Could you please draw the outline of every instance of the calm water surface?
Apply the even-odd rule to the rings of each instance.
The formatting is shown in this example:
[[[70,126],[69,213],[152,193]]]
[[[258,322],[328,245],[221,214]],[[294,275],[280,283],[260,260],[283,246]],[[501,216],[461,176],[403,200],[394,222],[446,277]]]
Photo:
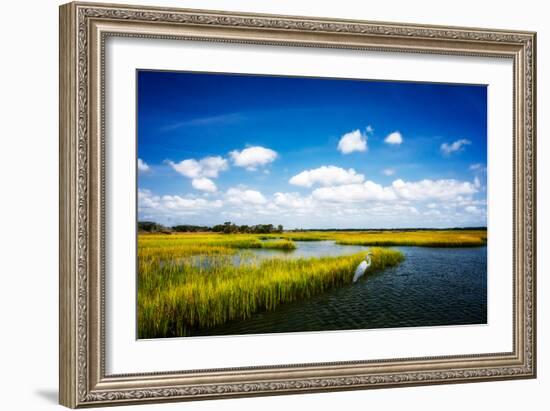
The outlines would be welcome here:
[[[477,324],[487,323],[487,247],[460,248],[392,247],[403,252],[406,260],[398,266],[366,277],[355,284],[331,290],[308,300],[281,305],[274,311],[257,313],[247,320],[234,321],[218,327],[193,334],[202,335],[260,334],[265,333],[385,328],[423,326]],[[264,249],[247,252],[235,257],[234,263],[243,264],[258,258],[291,258],[353,254],[369,247],[336,245],[332,240],[315,242],[296,242],[298,248],[291,252]]]

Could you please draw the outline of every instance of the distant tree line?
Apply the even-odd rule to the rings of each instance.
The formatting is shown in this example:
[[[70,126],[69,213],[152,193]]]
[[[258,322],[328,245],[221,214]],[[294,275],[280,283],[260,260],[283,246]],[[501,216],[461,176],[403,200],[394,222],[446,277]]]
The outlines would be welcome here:
[[[233,233],[250,233],[259,234],[282,233],[284,229],[282,225],[265,224],[251,225],[237,225],[231,222],[227,222],[212,226],[185,225],[165,226],[155,222],[145,221],[140,221],[138,224],[138,231],[142,232],[155,233],[193,232],[213,232],[230,234]],[[292,229],[291,232],[326,231],[365,231],[369,232],[392,231],[452,231],[475,230],[486,230],[488,227],[453,227],[449,228],[402,228],[380,229],[366,229],[362,228],[346,229],[331,228],[329,229]]]
[[[250,225],[237,225],[231,222],[227,222],[210,227],[209,226],[185,225],[165,226],[154,222],[146,221],[138,221],[138,232],[158,233],[189,232],[213,232],[229,234],[236,233],[253,233],[258,234],[281,233],[283,232],[283,226],[281,225],[266,224]]]
[[[228,233],[253,233],[260,234],[279,233],[283,233],[283,226],[281,225],[275,226],[271,224],[245,225],[237,225],[228,221],[223,224],[216,225],[212,227],[211,231],[215,232]]]
[[[157,223],[148,221],[141,221],[139,222],[138,223],[138,231],[143,232],[158,233],[162,233],[171,231],[170,228],[169,228]]]

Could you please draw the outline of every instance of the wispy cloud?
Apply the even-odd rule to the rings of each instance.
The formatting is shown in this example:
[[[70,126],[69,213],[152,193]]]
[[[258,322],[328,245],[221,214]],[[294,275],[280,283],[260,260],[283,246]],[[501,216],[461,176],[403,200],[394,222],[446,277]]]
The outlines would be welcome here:
[[[153,216],[172,216],[176,217],[191,214],[196,214],[207,210],[218,209],[223,206],[223,202],[218,199],[214,200],[210,200],[188,196],[170,195],[159,196],[146,189],[140,189],[138,192],[138,210],[141,214],[145,214]]]
[[[395,169],[391,168],[386,168],[382,170],[382,174],[384,174],[386,176],[390,176],[395,175],[396,171]]]
[[[138,158],[137,163],[137,168],[139,172],[146,172],[150,170],[150,166],[140,158]]]
[[[478,163],[470,165],[469,169],[470,171],[479,172],[484,172],[486,171],[486,167],[481,163]]]
[[[178,129],[184,127],[190,127],[210,125],[235,124],[244,120],[247,118],[241,113],[227,113],[229,114],[224,114],[213,116],[198,117],[193,119],[173,123],[165,126],[161,128],[161,131],[170,131]]]
[[[440,147],[442,153],[447,156],[451,155],[452,153],[459,152],[464,150],[466,145],[470,145],[471,141],[467,139],[459,139],[450,144],[448,143],[443,143]]]

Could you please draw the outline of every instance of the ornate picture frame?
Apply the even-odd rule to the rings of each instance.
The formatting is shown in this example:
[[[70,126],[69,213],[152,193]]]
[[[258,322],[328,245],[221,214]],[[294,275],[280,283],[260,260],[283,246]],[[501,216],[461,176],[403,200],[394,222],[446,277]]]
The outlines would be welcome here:
[[[536,377],[536,33],[529,32],[417,25],[224,12],[82,3],[77,2],[60,6],[60,403],[71,408],[122,404],[284,394],[527,378]],[[513,157],[513,220],[514,255],[513,280],[513,351],[483,354],[298,364],[114,375],[105,374],[105,359],[105,202],[105,40],[111,37],[126,37],[150,39],[195,40],[212,42],[350,49],[461,56],[497,57],[513,61]]]

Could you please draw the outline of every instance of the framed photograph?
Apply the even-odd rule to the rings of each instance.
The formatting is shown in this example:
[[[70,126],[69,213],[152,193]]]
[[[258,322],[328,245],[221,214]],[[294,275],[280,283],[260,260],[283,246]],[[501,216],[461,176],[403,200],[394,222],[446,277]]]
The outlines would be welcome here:
[[[75,407],[405,386],[536,377],[536,214],[535,33],[511,31],[84,3],[70,3],[60,7],[60,404]]]

